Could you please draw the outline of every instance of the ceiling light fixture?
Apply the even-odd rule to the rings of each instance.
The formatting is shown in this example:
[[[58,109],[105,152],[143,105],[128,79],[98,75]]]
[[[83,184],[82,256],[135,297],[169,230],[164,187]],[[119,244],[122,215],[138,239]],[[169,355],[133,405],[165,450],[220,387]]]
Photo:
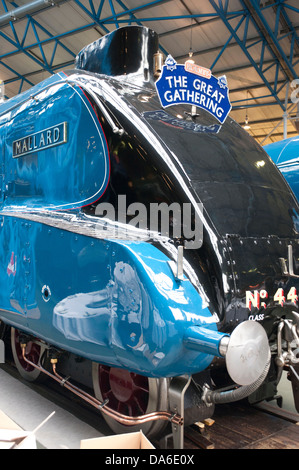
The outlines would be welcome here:
[[[243,127],[246,131],[247,130],[251,129],[251,128],[250,124],[249,126],[248,117],[246,113],[245,123]]]
[[[194,64],[195,62],[193,58],[192,60],[193,53],[191,50],[189,53],[189,59],[185,62],[192,63]]]
[[[251,129],[251,125],[250,127],[249,122],[247,110],[246,109],[245,123],[243,127],[246,131],[247,130]],[[247,89],[247,108],[248,106],[248,93],[249,93]]]
[[[189,57],[189,58],[186,62],[192,63],[194,64],[195,62],[193,58],[191,57],[193,57],[192,42],[192,34],[193,30],[192,19],[191,17],[190,35],[190,44],[189,55],[188,53]]]

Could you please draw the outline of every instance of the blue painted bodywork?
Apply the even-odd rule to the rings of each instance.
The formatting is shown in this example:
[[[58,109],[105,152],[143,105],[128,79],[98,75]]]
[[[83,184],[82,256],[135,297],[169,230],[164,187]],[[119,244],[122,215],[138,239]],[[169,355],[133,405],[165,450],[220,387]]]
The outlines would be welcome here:
[[[167,262],[168,258],[150,244],[107,240],[93,240],[88,237],[7,216],[1,232],[1,284],[0,305],[5,312],[1,316],[12,325],[46,340],[51,339],[52,344],[95,361],[124,368],[151,376],[171,376],[184,373],[187,369],[191,374],[208,366],[214,356],[190,350],[187,355],[182,339],[187,325],[200,325],[216,330],[216,323],[189,280],[177,283]],[[45,288],[49,294],[44,296]],[[218,336],[215,343],[220,341]]]
[[[10,325],[43,339],[58,347],[97,362],[128,369],[148,376],[163,377],[199,372],[209,366],[215,354],[219,355],[218,346],[225,333],[218,333],[216,319],[189,279],[176,280],[168,263],[169,258],[150,243],[124,240],[98,239],[59,228],[59,215],[68,211],[76,216],[79,209],[96,201],[103,196],[109,179],[110,159],[105,135],[90,101],[79,86],[71,86],[61,73],[30,91],[0,106],[0,143],[2,150],[2,192],[0,244],[0,293],[1,319]],[[184,333],[188,326],[203,327],[215,332],[210,341],[211,347],[207,352],[185,347]],[[49,132],[49,142],[46,141],[48,129],[53,129],[62,122],[67,126],[66,139],[52,146],[53,131]],[[29,213],[38,213],[56,214],[58,228],[37,221],[29,219]],[[17,144],[20,157],[12,155]]]
[[[58,75],[56,79],[57,85],[51,86],[55,80],[51,79],[36,89],[37,95],[32,92],[28,100],[28,94],[22,95],[21,104],[13,106],[17,99],[13,99],[9,111],[5,113],[6,104],[3,105],[1,120],[0,143],[3,150],[3,163],[6,176],[5,183],[5,204],[9,206],[18,205],[23,209],[27,207],[31,208],[71,209],[89,204],[99,199],[105,191],[109,178],[110,166],[108,149],[104,134],[89,101],[80,88],[69,85]],[[61,131],[62,124],[65,124],[65,142],[55,146],[55,136],[51,134],[51,129],[57,128]],[[13,142],[19,142],[20,150],[25,152],[13,159]],[[72,106],[68,106],[71,100]],[[28,148],[30,144],[32,149]]]
[[[273,161],[281,172],[293,191],[298,201],[299,201],[299,139],[297,135],[296,137],[285,139],[281,141],[266,145],[264,148]]]

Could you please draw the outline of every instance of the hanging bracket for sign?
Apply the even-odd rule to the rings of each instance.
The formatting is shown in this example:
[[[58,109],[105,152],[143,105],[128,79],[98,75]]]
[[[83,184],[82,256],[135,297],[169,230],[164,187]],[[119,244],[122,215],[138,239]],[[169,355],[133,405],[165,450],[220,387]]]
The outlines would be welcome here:
[[[225,121],[232,107],[229,98],[229,92],[226,77],[222,76],[218,78],[212,75],[211,70],[197,65],[187,61],[185,64],[178,64],[169,54],[163,66],[161,75],[155,84],[160,101],[163,108],[174,105],[183,104],[187,104],[201,108],[213,115],[222,125]]]

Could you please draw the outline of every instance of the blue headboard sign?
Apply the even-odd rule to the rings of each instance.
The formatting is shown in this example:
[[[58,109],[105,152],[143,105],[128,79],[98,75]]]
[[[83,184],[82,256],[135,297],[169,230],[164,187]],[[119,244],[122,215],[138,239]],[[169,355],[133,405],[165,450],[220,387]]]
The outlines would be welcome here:
[[[169,54],[162,68],[162,72],[159,78],[156,82],[156,88],[162,107],[165,108],[169,106],[181,104],[188,104],[196,106],[210,113],[223,125],[231,109],[231,104],[229,98],[229,92],[226,77],[222,76],[218,78],[212,75],[211,70],[197,65],[187,61],[185,64],[178,64]]]

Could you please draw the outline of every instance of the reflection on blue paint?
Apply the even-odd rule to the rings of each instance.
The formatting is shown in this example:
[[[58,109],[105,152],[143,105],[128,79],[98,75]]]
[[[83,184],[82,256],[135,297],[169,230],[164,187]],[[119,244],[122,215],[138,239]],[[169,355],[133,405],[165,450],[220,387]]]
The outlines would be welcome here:
[[[206,368],[214,357],[198,351],[186,350],[183,340],[183,333],[187,325],[202,325],[217,332],[216,323],[207,307],[203,309],[199,302],[200,296],[188,280],[178,283],[174,278],[167,262],[167,257],[154,247],[145,243],[141,243],[113,241],[104,247],[105,242],[99,241],[93,249],[86,246],[84,250],[85,257],[90,252],[90,262],[86,267],[89,273],[94,271],[93,263],[98,264],[101,259],[91,256],[93,251],[98,254],[104,252],[109,254],[110,262],[109,276],[105,276],[99,290],[79,293],[65,297],[53,307],[53,326],[66,338],[68,348],[86,349],[87,356],[97,347],[98,362],[107,362],[107,347],[113,354],[109,359],[110,364],[154,376],[171,376],[183,373],[187,369],[193,372]],[[99,264],[99,269],[108,271],[107,267]],[[79,285],[82,287],[82,278]]]
[[[0,143],[4,151],[4,162],[6,174],[10,175],[10,179],[6,182],[5,195],[5,202],[7,206],[18,205],[18,209],[26,210],[27,206],[33,207],[57,209],[71,209],[89,204],[99,199],[105,192],[109,179],[110,166],[108,149],[104,134],[99,121],[90,103],[79,87],[73,87],[65,82],[59,83],[54,86],[49,86],[54,80],[50,79],[44,82],[45,90],[33,98],[23,102],[19,107],[13,105],[10,111],[5,112],[7,105],[0,108],[1,120],[7,123],[0,128]],[[67,105],[71,99],[72,106]]]

